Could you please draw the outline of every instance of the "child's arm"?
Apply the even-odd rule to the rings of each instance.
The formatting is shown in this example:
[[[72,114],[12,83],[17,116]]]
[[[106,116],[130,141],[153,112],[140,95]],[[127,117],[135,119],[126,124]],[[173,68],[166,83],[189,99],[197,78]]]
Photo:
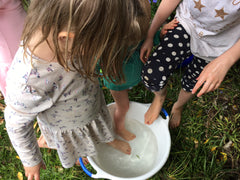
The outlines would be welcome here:
[[[168,23],[164,25],[163,26],[161,30],[160,38],[163,38],[166,34],[168,31],[169,30],[174,29],[176,26],[177,28],[177,26],[179,22],[175,17],[173,20]]]
[[[197,82],[195,86],[192,91],[193,94],[195,94],[199,88],[203,85],[203,86],[200,91],[197,95],[199,97],[204,94],[214,90],[218,88],[223,80],[228,71],[240,58],[240,50],[239,52],[240,46],[240,38],[234,46],[233,46],[228,50],[220,56],[208,64],[203,70],[200,75],[197,79]]]
[[[153,40],[154,36],[157,31],[161,26],[163,23],[170,15],[181,1],[182,0],[162,0],[154,17],[150,27],[148,31],[147,37],[144,43],[141,48],[140,57],[141,61],[145,63],[147,60],[151,52],[153,45]]]
[[[4,115],[6,123],[6,127],[8,134],[13,146],[18,154],[23,164],[25,171],[25,173],[28,178],[28,180],[31,180],[34,176],[36,180],[40,175],[40,167],[41,167],[43,163],[42,161],[42,157],[38,146],[33,127],[33,123],[36,116],[33,113],[33,115],[25,113],[21,113],[13,107],[8,103],[6,104],[8,104],[5,109]],[[37,169],[35,168],[38,167]]]
[[[30,179],[34,177],[37,178],[39,175],[40,171],[39,171],[43,164],[42,156],[38,145],[35,133],[33,127],[34,121],[37,115],[51,106],[52,103],[50,98],[48,101],[48,97],[39,91],[30,86],[22,86],[23,91],[19,90],[18,85],[16,86],[12,83],[8,83],[7,95],[5,100],[7,105],[4,112],[4,115],[6,123],[6,127],[8,134],[13,146],[18,154],[21,160],[26,171],[26,175],[28,175]]]

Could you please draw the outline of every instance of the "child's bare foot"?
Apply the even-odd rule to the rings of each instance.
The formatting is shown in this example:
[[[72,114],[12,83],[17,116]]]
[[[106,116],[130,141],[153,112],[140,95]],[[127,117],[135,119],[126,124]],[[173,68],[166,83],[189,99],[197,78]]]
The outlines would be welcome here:
[[[160,113],[162,105],[162,103],[158,97],[156,96],[155,96],[153,101],[149,108],[145,114],[144,116],[145,120],[145,124],[148,124],[149,125],[153,123],[158,117]]]
[[[136,135],[132,133],[125,128],[125,116],[122,115],[124,114],[120,112],[116,109],[114,113],[114,114],[115,130],[117,134],[125,140],[128,141],[132,140],[136,138]]]
[[[175,128],[179,126],[181,121],[181,116],[183,108],[176,108],[176,104],[175,103],[172,109],[171,114],[171,115],[169,123],[170,128]]]
[[[87,158],[86,157],[82,157],[82,162],[83,160],[84,165],[87,165],[89,162]],[[75,164],[79,166],[80,166],[80,163],[79,158]]]
[[[50,148],[49,148],[42,134],[41,134],[38,140],[38,144],[40,148],[47,148],[52,149]],[[82,157],[82,162],[83,160],[84,165],[87,165],[89,162],[87,158],[86,157]],[[77,165],[80,165],[79,158],[75,164]]]
[[[38,140],[38,146],[41,148],[49,148],[45,140],[45,139],[42,134],[41,134]]]
[[[154,99],[152,103],[147,111],[144,116],[145,120],[145,124],[151,125],[154,121],[158,118],[162,108],[163,103],[165,99],[165,96],[163,96],[155,95]]]
[[[114,141],[107,143],[107,144],[120,151],[126,154],[130,155],[131,153],[131,148],[129,144],[129,143],[126,142],[121,140],[115,139]]]
[[[149,108],[145,114],[144,116],[145,120],[145,124],[151,125],[154,121],[158,118],[162,108],[162,106],[165,100],[167,93],[166,85],[163,89],[157,92],[154,92],[155,96],[153,101]]]
[[[136,135],[132,133],[124,128],[125,129],[120,130],[116,130],[116,133],[125,140],[128,141],[130,141],[136,138]]]

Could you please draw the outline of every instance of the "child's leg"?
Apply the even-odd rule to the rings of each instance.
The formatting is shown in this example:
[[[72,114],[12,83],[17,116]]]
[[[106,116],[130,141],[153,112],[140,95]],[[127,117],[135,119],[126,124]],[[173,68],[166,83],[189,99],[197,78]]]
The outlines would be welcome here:
[[[155,96],[153,101],[147,112],[145,114],[145,124],[148,124],[149,125],[153,123],[158,117],[162,108],[162,106],[165,100],[165,98],[167,94],[167,90],[166,85],[164,88],[157,92],[154,92]]]
[[[184,91],[186,90],[181,89],[180,93],[179,94],[178,99],[175,103],[172,108],[170,122],[169,120],[169,125],[171,128],[175,128],[179,126],[180,124],[181,119],[181,115],[183,110],[184,105],[191,99],[195,96],[190,92]]]
[[[157,117],[158,117],[165,99],[167,91],[166,88],[167,80],[183,61],[191,55],[190,46],[190,37],[184,29],[181,24],[177,24],[179,25],[173,29],[168,31],[164,38],[162,40],[160,44],[144,66],[142,73],[142,78],[143,82],[148,89],[154,92],[155,96],[152,104],[149,109],[145,115],[145,124],[152,124]]]
[[[38,146],[41,148],[45,148],[52,149],[50,148],[49,148],[43,135],[41,134],[38,140]],[[84,165],[87,165],[89,162],[87,158],[86,157],[82,157],[82,158]],[[79,159],[78,159],[75,164],[79,166],[80,166],[80,164]]]
[[[190,46],[190,40],[189,36],[182,26],[179,24],[173,30],[169,30],[168,32],[160,43],[160,45],[156,48],[154,52],[147,62],[143,67],[142,74],[142,80],[145,86],[150,90],[154,92],[155,96],[152,104],[149,109],[145,115],[145,124],[152,124],[157,117],[158,117],[165,99],[167,91],[166,92],[166,87],[169,76],[171,76],[182,62],[191,55]]]
[[[136,136],[132,133],[128,131],[125,127],[125,117],[127,112],[129,108],[129,101],[128,94],[128,90],[124,90],[120,91],[110,90],[111,93],[113,97],[116,104],[116,108],[114,114],[114,116],[115,130],[118,135],[124,139],[128,141],[133,140]]]
[[[187,68],[185,73],[182,79],[182,88],[179,94],[177,102],[176,101],[172,108],[170,121],[169,124],[171,128],[175,128],[179,126],[181,119],[181,114],[183,110],[184,105],[191,99],[195,96],[191,93],[191,92],[197,81],[197,77],[199,76],[203,69],[207,64],[208,63],[204,60],[196,57],[194,57],[192,61],[187,65]]]
[[[89,162],[87,158],[86,157],[82,157],[82,162],[83,160],[84,165],[87,165]],[[79,166],[80,166],[80,163],[79,158],[75,164]]]
[[[50,149],[47,144],[45,139],[43,135],[41,134],[38,140],[38,146],[41,148],[49,148]]]
[[[129,143],[126,142],[121,140],[115,139],[114,141],[107,143],[107,144],[120,151],[126,154],[130,155],[131,153],[131,148],[129,144]]]

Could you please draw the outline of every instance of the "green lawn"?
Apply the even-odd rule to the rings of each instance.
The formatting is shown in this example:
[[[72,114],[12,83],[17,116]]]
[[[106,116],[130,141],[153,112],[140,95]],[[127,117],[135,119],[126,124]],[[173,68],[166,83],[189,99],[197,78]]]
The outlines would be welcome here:
[[[219,89],[205,95],[200,98],[195,98],[187,104],[183,113],[182,121],[180,127],[170,131],[172,140],[171,145],[171,151],[168,160],[164,166],[151,180],[166,179],[229,179],[236,180],[240,178],[240,157],[240,81],[239,77],[240,71],[240,63],[239,61],[228,73],[224,81]],[[24,173],[21,163],[16,154],[8,138],[3,119],[2,107],[4,106],[3,99],[1,99],[0,117],[1,121],[0,126],[0,179],[8,180],[13,179],[17,179],[18,172]],[[41,177],[45,180],[72,179],[91,179],[78,166],[68,169],[63,169],[57,155],[55,150],[42,149],[43,157],[48,169],[41,171]],[[169,80],[168,94],[163,107],[170,113],[172,104],[176,101],[178,93],[181,87],[180,84],[181,69]],[[153,95],[140,84],[132,89],[129,93],[130,100],[145,103],[151,103]],[[107,104],[113,101],[111,96],[108,90],[104,89]],[[86,166],[93,171],[90,165]],[[35,131],[39,134],[37,126]]]
[[[200,98],[195,98],[187,104],[183,113],[182,121],[180,127],[170,130],[171,138],[171,151],[168,160],[162,169],[149,180],[184,179],[188,179],[231,180],[240,180],[240,77],[240,60],[228,73],[224,81],[218,90],[204,95]],[[24,175],[24,171],[20,161],[8,138],[3,117],[4,103],[4,99],[0,96],[0,179],[7,180],[16,180],[21,173]],[[63,179],[80,180],[91,179],[82,171],[81,167],[77,166],[69,169],[63,169],[55,150],[41,149],[47,169],[41,171],[41,179],[46,180],[56,180]],[[178,93],[181,87],[180,80],[183,69],[181,69],[170,79],[168,87],[168,94],[163,107],[170,113],[173,104],[177,99]],[[150,103],[153,98],[153,94],[145,89],[141,83],[129,92],[130,100],[145,103]],[[107,103],[114,102],[108,90],[104,89],[105,98]],[[152,13],[153,15],[158,5],[152,3]],[[86,167],[94,172],[90,164]],[[39,135],[38,127],[36,127],[36,133]]]

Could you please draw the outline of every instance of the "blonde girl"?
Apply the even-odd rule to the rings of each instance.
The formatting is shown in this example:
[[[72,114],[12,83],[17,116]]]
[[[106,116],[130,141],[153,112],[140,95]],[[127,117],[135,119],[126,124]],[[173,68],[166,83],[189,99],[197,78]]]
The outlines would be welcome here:
[[[119,136],[128,141],[132,140],[137,136],[131,132],[127,130],[127,127],[125,127],[125,117],[127,112],[129,108],[129,102],[128,93],[129,89],[138,84],[141,80],[141,73],[143,64],[140,59],[140,49],[142,42],[139,40],[145,40],[151,17],[151,9],[150,4],[148,0],[137,0],[134,2],[137,12],[136,18],[138,23],[141,30],[141,38],[137,41],[131,44],[129,43],[129,50],[131,50],[130,46],[134,46],[139,45],[132,54],[130,51],[130,57],[125,59],[123,67],[124,77],[125,81],[119,84],[117,81],[110,82],[105,77],[103,80],[104,84],[110,91],[114,99],[116,106],[114,113],[114,117],[115,131]],[[159,44],[161,38],[166,34],[168,30],[173,29],[177,24],[177,20],[174,20],[169,23],[163,26],[162,30],[157,32],[154,37],[154,43],[155,45]],[[131,42],[131,38],[127,42]]]
[[[109,89],[112,95],[116,105],[115,107],[114,116],[115,131],[119,136],[128,141],[132,140],[137,136],[131,132],[127,130],[127,127],[125,127],[125,117],[127,112],[129,108],[128,90],[132,87],[138,84],[141,80],[141,70],[143,64],[140,59],[140,45],[138,45],[140,41],[145,39],[149,25],[151,16],[151,9],[150,4],[148,0],[135,0],[134,3],[136,10],[136,23],[139,27],[141,33],[138,39],[133,35],[131,36],[127,40],[125,44],[129,48],[129,52],[128,56],[124,59],[123,70],[124,76],[117,79],[113,77],[103,78],[104,85]],[[103,69],[105,67],[102,65]]]
[[[5,103],[7,105],[5,111],[6,128],[12,143],[24,166],[25,174],[29,180],[40,180],[40,169],[45,167],[37,142],[33,128],[34,119],[37,118],[38,123],[49,148],[56,149],[63,167],[68,168],[72,167],[80,156],[91,156],[96,154],[95,145],[99,143],[107,143],[126,154],[131,154],[131,149],[128,143],[115,138],[112,127],[112,120],[107,109],[102,92],[99,86],[95,69],[98,60],[103,68],[103,75],[116,79],[123,77],[122,71],[123,61],[127,55],[129,44],[126,40],[131,37],[133,45],[141,36],[141,31],[136,21],[136,8],[133,1],[117,0],[32,0],[28,12],[22,36],[22,45],[18,50],[8,73]]]

